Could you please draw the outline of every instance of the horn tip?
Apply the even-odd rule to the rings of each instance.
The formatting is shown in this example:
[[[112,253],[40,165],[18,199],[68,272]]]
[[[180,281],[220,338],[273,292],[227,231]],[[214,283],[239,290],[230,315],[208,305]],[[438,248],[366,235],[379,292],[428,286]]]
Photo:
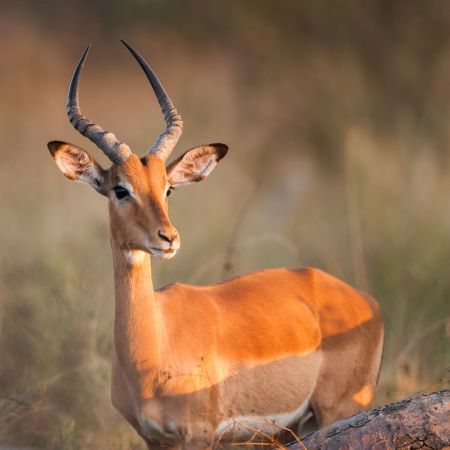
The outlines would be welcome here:
[[[121,41],[123,44],[137,60],[142,59],[136,50],[126,41],[122,39],[121,40]],[[139,62],[140,64],[142,63],[140,62]]]
[[[85,48],[80,59],[80,62],[81,60],[84,64],[84,60],[85,60],[90,49],[92,44],[90,42]]]

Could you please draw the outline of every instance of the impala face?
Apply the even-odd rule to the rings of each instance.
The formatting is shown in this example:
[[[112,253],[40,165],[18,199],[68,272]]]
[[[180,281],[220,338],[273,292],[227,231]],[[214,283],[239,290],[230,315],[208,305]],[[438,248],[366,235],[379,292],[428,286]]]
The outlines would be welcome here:
[[[171,223],[168,214],[168,198],[173,188],[203,180],[226,154],[229,147],[223,144],[210,144],[192,148],[166,167],[165,163],[181,135],[183,123],[181,118],[156,76],[148,65],[136,51],[124,42],[145,72],[155,92],[165,117],[167,126],[154,145],[150,147],[145,157],[141,158],[134,154],[126,144],[119,142],[113,133],[104,131],[100,126],[91,122],[81,113],[78,100],[78,79],[88,53],[89,47],[87,47],[76,67],[70,84],[67,108],[71,123],[81,134],[89,138],[109,157],[113,164],[108,170],[103,169],[86,151],[74,145],[60,141],[52,141],[48,143],[49,150],[63,174],[70,179],[87,183],[101,194],[109,198],[110,231],[115,243],[122,249],[144,251],[154,256],[166,259],[173,257],[180,246],[180,238],[177,231]]]
[[[139,249],[164,259],[173,257],[180,246],[180,239],[177,231],[171,223],[168,214],[168,197],[171,191],[171,187],[168,181],[165,166],[162,160],[156,156],[149,155],[141,160],[135,155],[131,155],[123,165],[112,167],[109,174],[109,210],[111,233],[114,239],[122,248]]]

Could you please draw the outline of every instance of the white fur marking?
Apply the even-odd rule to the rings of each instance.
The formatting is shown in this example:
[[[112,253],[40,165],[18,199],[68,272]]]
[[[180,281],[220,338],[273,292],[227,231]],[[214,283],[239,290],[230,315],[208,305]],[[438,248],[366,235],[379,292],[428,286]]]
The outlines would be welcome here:
[[[145,260],[146,252],[139,250],[125,250],[123,253],[124,257],[128,264],[132,265],[141,264]]]
[[[55,157],[55,161],[59,169],[65,174],[69,173],[71,171],[69,167],[65,164],[63,158],[58,155]]]
[[[265,416],[239,416],[224,420],[220,423],[215,431],[215,437],[228,442],[238,440],[244,441],[252,438],[255,434],[255,429],[259,429],[262,433],[272,435],[281,431],[290,425],[295,424],[307,411],[309,404],[309,399],[307,399],[294,411],[285,413]]]

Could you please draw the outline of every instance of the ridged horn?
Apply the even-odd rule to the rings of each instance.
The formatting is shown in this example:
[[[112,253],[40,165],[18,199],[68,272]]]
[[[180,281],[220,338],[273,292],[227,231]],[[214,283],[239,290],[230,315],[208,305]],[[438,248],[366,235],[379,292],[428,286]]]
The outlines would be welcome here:
[[[148,149],[147,153],[153,153],[165,161],[170,155],[178,141],[182,133],[183,123],[181,116],[177,111],[162,85],[153,71],[148,64],[134,48],[122,39],[122,42],[133,55],[145,73],[155,93],[165,118],[166,124],[166,128],[164,132],[160,134],[153,146]]]
[[[128,158],[131,153],[130,148],[124,143],[119,142],[115,135],[111,132],[105,131],[98,125],[93,123],[82,114],[80,109],[78,95],[78,83],[80,74],[83,67],[90,48],[90,43],[84,51],[73,73],[68,92],[67,107],[67,111],[70,121],[74,128],[98,146],[113,163],[121,164]]]

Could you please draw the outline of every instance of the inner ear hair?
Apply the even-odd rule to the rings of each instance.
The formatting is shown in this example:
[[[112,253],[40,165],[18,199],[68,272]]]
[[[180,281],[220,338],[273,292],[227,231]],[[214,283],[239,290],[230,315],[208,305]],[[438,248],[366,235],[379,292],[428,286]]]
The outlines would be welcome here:
[[[58,167],[65,176],[72,180],[86,183],[90,185],[101,194],[107,196],[107,173],[86,151],[72,144],[60,141],[50,141],[47,145],[50,152]]]
[[[168,178],[171,186],[184,185],[189,184],[203,180],[210,174],[217,164],[226,154],[228,150],[228,146],[220,143],[203,145],[190,149],[170,164],[167,168]]]

